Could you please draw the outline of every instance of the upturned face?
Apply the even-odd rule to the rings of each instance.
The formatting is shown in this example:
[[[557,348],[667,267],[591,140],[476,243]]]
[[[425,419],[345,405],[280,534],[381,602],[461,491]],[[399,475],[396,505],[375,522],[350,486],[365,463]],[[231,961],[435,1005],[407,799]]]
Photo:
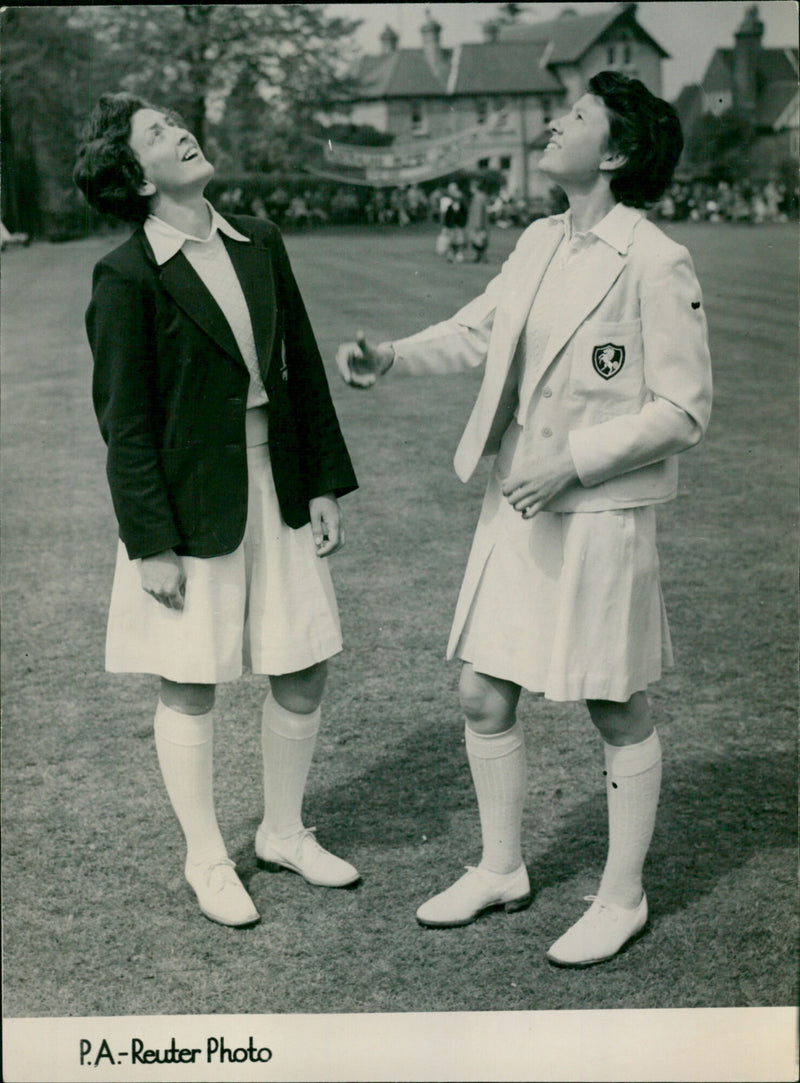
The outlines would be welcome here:
[[[602,171],[617,169],[624,161],[624,157],[611,150],[609,118],[603,100],[587,92],[576,101],[569,113],[550,122],[551,138],[544,150],[539,163],[540,170],[555,180],[563,183],[582,184],[592,183]]]
[[[203,187],[214,171],[213,165],[208,162],[195,138],[171,115],[151,108],[143,108],[134,114],[131,121],[131,131],[128,143],[142,166],[146,182],[142,194],[147,195],[155,194],[177,196],[193,188]]]

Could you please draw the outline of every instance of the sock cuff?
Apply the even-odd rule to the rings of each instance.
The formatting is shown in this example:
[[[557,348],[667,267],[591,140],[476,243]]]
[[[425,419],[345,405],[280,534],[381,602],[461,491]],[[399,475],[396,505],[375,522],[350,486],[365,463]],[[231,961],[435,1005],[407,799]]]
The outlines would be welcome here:
[[[497,734],[481,734],[471,729],[468,723],[465,727],[465,740],[468,754],[484,759],[497,759],[511,754],[524,747],[524,732],[520,721],[516,720],[513,726],[504,732]]]
[[[321,707],[317,707],[314,711],[308,714],[302,714],[290,711],[282,706],[271,693],[266,696],[263,707],[262,716],[263,725],[275,733],[286,738],[300,740],[314,737],[319,730],[321,719]]]
[[[632,777],[643,773],[656,765],[661,761],[662,755],[660,741],[655,729],[645,740],[632,745],[622,746],[614,746],[604,743],[605,764],[608,774],[618,777]]]
[[[157,739],[167,740],[173,744],[183,746],[195,746],[202,745],[213,739],[214,720],[212,711],[199,715],[184,714],[167,706],[159,699],[157,704],[154,721],[154,732]]]

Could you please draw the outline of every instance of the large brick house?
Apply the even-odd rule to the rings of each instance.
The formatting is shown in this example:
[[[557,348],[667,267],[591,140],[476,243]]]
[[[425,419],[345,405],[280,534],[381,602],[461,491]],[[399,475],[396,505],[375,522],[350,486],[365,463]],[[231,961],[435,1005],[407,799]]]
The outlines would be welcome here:
[[[754,130],[755,141],[751,151],[751,180],[765,180],[773,177],[782,162],[797,161],[800,151],[800,94],[798,88],[798,51],[796,47],[765,48],[762,43],[764,28],[757,5],[752,5],[734,36],[734,47],[716,48],[700,83],[684,87],[675,103],[685,132],[689,137],[703,116],[710,114],[720,117],[733,112],[749,120]],[[687,161],[684,166],[691,171],[693,162]]]
[[[398,36],[389,25],[383,30],[381,54],[362,57],[354,74],[357,89],[339,111],[340,119],[394,134],[394,146],[382,154],[384,180],[427,180],[455,165],[463,169],[489,168],[502,170],[512,191],[531,196],[543,194],[548,184],[534,169],[546,139],[546,127],[551,117],[569,109],[593,74],[604,69],[620,70],[640,78],[656,95],[661,93],[661,61],[669,55],[636,21],[636,3],[621,3],[583,15],[567,9],[556,19],[539,22],[520,22],[503,28],[492,41],[447,47],[441,40],[441,26],[428,14],[421,31],[422,48],[398,48]]]

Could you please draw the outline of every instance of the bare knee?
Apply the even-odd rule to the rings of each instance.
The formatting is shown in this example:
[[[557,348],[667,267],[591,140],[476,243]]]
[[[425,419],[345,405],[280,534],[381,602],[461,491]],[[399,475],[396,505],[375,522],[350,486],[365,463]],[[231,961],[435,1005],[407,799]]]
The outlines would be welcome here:
[[[165,678],[161,678],[160,693],[160,699],[165,706],[179,713],[190,715],[198,715],[205,714],[213,708],[215,700],[215,685],[203,684],[179,683],[170,681]]]
[[[315,711],[320,705],[327,677],[327,663],[323,661],[301,671],[270,677],[271,691],[276,701],[286,710],[299,714],[309,714]]]
[[[653,727],[646,692],[640,691],[633,694],[627,702],[619,702],[603,700],[587,700],[587,707],[594,724],[600,732],[605,742],[619,747],[638,743],[648,738],[653,731]]]
[[[477,673],[468,662],[462,668],[459,684],[459,697],[461,708],[471,729],[480,734],[496,734],[506,731],[514,724],[516,707],[521,689],[511,682]]]

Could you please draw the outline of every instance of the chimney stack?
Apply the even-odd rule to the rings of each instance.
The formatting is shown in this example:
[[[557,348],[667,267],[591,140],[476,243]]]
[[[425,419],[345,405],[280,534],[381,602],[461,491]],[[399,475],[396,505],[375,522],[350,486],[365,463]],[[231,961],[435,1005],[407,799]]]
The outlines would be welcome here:
[[[381,50],[381,54],[387,56],[396,52],[399,38],[398,35],[392,27],[387,24],[382,32],[380,36]]]
[[[758,61],[764,29],[764,25],[760,19],[757,5],[753,5],[747,12],[743,21],[735,36],[735,45],[733,57],[733,106],[747,113],[754,113],[756,109],[758,88],[757,83]]]
[[[449,67],[447,59],[440,43],[441,25],[433,19],[430,9],[426,9],[426,21],[420,29],[423,45],[423,51],[427,61],[432,70],[445,86],[449,76]]]

